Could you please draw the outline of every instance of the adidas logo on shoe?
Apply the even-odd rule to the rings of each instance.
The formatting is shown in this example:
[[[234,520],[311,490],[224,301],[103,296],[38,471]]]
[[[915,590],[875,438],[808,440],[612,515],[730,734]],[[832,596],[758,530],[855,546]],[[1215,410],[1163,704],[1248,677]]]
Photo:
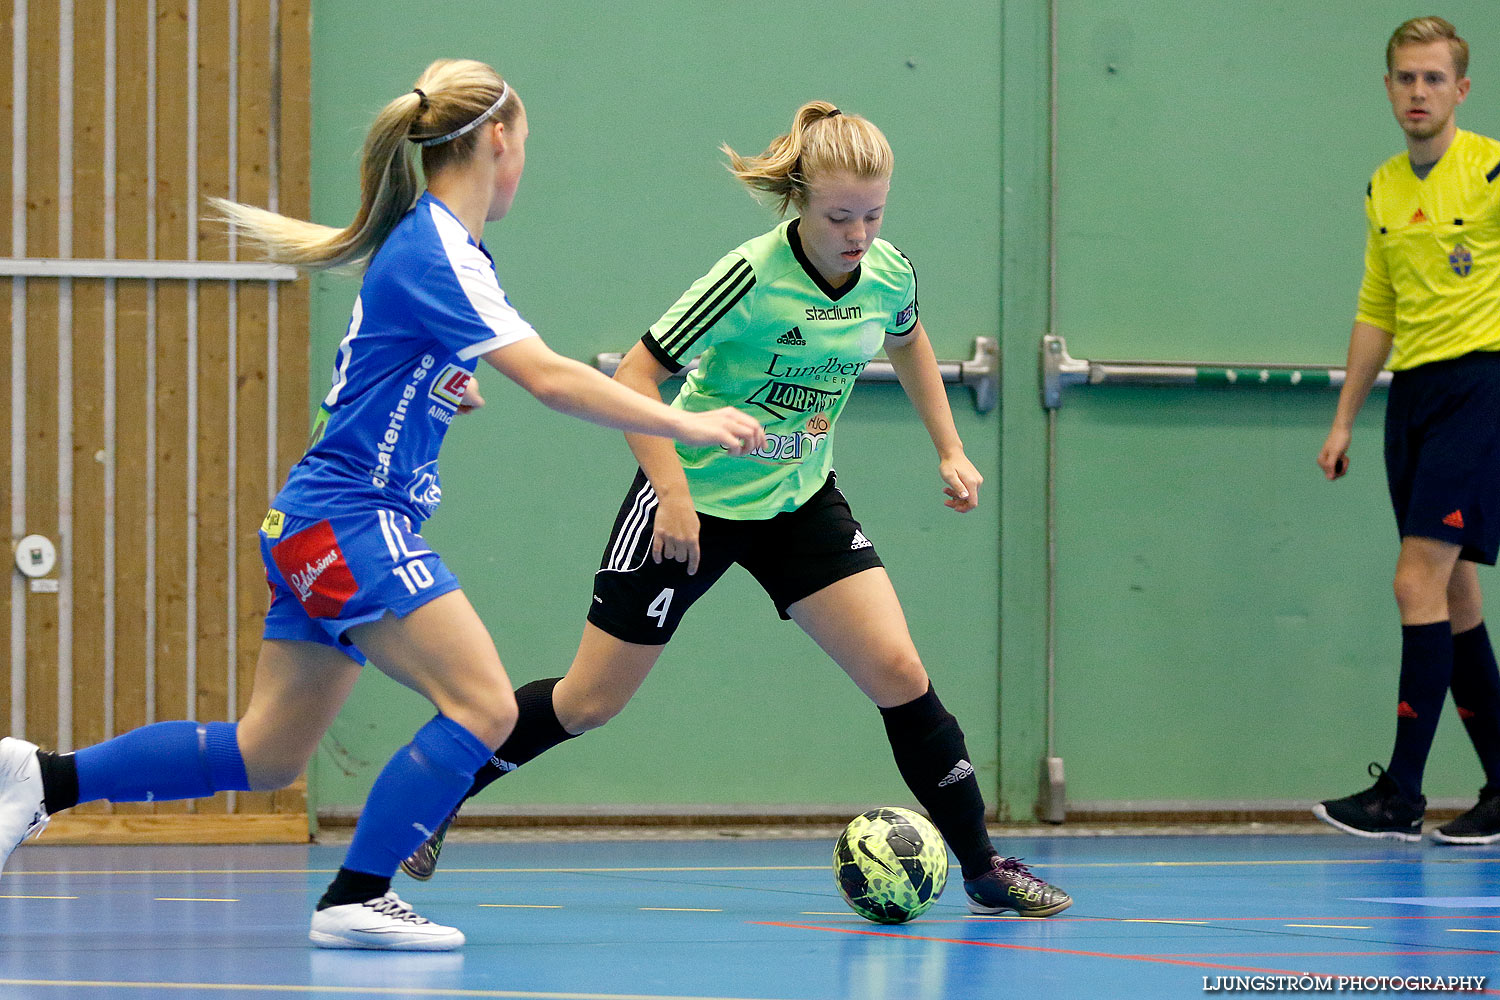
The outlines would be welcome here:
[[[952,769],[945,778],[938,783],[939,788],[946,787],[973,776],[975,772],[971,764],[965,759],[961,759]]]
[[[776,343],[780,345],[795,346],[806,346],[807,343],[800,333],[800,328],[795,326],[787,331],[777,339]]]
[[[872,543],[866,538],[860,530],[855,531],[850,548],[851,551],[872,547]]]

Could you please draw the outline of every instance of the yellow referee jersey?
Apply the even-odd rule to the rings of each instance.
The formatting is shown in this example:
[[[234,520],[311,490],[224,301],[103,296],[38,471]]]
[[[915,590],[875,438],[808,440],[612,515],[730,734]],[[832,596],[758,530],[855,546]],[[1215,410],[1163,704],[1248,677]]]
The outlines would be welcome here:
[[[1394,340],[1389,368],[1398,371],[1480,350],[1500,350],[1500,141],[1459,129],[1452,144],[1423,181],[1417,178],[1404,151],[1378,167],[1367,189],[1366,209],[1369,223],[1364,278],[1359,294],[1357,319],[1393,334]]]

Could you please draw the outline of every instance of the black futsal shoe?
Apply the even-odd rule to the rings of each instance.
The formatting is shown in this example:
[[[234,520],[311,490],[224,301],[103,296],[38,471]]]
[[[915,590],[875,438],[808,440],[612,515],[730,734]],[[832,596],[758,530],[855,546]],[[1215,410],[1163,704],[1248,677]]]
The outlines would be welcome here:
[[[1431,836],[1436,843],[1464,845],[1485,845],[1500,842],[1500,784],[1482,790],[1477,804],[1462,815],[1432,831]]]
[[[414,879],[421,881],[430,880],[434,875],[447,832],[458,814],[458,809],[454,809],[432,834],[408,857],[400,863],[401,870]]]
[[[1367,772],[1377,780],[1371,788],[1347,797],[1324,801],[1313,807],[1312,812],[1317,818],[1343,832],[1364,838],[1387,839],[1414,843],[1421,841],[1423,817],[1426,803],[1424,796],[1414,802],[1403,797],[1394,780],[1378,764],[1371,762]]]
[[[1036,877],[1018,858],[1010,857],[1002,859],[995,856],[990,870],[977,878],[963,880],[970,912],[987,916],[1010,910],[1023,917],[1046,917],[1060,912],[1072,904],[1072,899],[1066,892]]]

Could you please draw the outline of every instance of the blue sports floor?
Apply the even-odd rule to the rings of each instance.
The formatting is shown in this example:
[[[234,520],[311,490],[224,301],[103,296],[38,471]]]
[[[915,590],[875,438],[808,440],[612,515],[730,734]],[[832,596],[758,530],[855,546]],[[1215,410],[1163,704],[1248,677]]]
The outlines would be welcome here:
[[[449,843],[437,878],[423,886],[398,875],[396,889],[431,918],[460,926],[470,941],[458,954],[412,955],[317,950],[305,941],[310,910],[342,855],[343,847],[71,847],[29,843],[17,851],[0,881],[0,997],[33,1000],[168,997],[483,997],[615,1000],[672,998],[924,1000],[943,998],[1146,998],[1211,995],[1225,978],[1275,975],[1487,977],[1483,994],[1500,995],[1500,849],[1402,845],[1312,834],[1287,836],[1019,837],[999,842],[1076,897],[1072,910],[1042,921],[969,916],[956,877],[935,907],[913,924],[881,928],[847,911],[833,886],[828,863],[832,839]]]

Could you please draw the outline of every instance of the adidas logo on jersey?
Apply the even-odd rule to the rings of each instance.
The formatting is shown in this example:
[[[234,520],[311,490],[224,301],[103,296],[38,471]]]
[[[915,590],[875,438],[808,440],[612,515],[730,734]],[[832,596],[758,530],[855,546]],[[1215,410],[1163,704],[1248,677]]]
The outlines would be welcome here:
[[[952,769],[945,778],[938,783],[938,787],[942,788],[956,783],[974,775],[974,770],[971,764],[965,759],[961,759]]]
[[[857,529],[854,534],[850,548],[851,551],[866,548],[872,547],[872,543],[863,535],[862,531]]]
[[[777,339],[776,343],[780,345],[801,346],[806,346],[807,343],[800,333],[800,328],[795,326],[787,331]]]

